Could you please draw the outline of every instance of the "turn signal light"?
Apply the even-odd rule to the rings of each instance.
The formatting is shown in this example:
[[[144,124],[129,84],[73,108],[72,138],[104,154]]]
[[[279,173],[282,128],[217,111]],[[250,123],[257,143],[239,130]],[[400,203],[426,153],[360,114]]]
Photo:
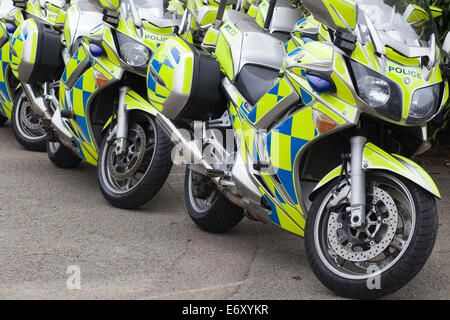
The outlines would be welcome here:
[[[315,124],[316,129],[322,134],[334,129],[337,125],[335,121],[325,114],[317,110],[313,109],[313,120]]]
[[[109,79],[102,73],[94,69],[94,75],[95,81],[97,85],[99,88],[102,87],[107,84],[107,83]]]

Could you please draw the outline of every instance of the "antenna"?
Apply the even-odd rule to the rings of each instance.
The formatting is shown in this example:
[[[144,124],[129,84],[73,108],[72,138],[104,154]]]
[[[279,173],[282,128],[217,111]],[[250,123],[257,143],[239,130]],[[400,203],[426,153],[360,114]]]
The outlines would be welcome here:
[[[227,3],[227,0],[221,0],[219,5],[218,12],[216,18],[216,20],[214,24],[215,29],[217,29],[220,27],[225,11]]]
[[[264,26],[264,27],[267,31],[270,27],[272,20],[274,12],[275,7],[277,0],[270,0],[269,8],[268,11],[266,19]]]

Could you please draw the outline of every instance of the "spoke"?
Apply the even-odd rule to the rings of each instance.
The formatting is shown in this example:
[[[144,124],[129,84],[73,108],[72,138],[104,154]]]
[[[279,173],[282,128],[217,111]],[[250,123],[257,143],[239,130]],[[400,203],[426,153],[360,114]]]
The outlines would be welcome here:
[[[124,186],[124,190],[125,190],[129,189],[132,179],[132,177],[129,177],[129,178],[125,180]]]

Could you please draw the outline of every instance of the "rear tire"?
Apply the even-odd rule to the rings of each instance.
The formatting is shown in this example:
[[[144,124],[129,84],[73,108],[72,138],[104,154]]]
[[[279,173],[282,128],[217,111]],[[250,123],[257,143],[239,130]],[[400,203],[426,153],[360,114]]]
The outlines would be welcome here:
[[[194,195],[192,177],[193,174],[201,175],[192,171],[187,167],[185,177],[184,195],[187,211],[189,216],[195,224],[203,230],[212,233],[223,233],[230,230],[240,223],[244,216],[244,209],[234,204],[223,195],[218,192],[212,184],[202,188],[201,192],[206,192],[210,191],[210,195],[200,196],[207,199],[198,198]],[[203,177],[208,184],[210,178],[206,177]]]
[[[12,128],[17,141],[26,149],[31,151],[46,152],[47,133],[41,128],[39,121],[41,119],[32,110],[31,105],[21,87],[17,92],[14,101],[11,117]]]
[[[172,165],[171,155],[172,143],[152,117],[146,113],[140,112],[134,112],[129,115],[127,149],[126,154],[117,155],[115,137],[108,143],[106,134],[100,148],[97,175],[102,194],[112,206],[124,209],[134,209],[143,205],[152,199],[160,190],[169,175]]]
[[[52,142],[48,141],[46,144],[46,148],[49,158],[54,165],[60,168],[68,169],[77,167],[81,163],[82,159],[77,156],[69,149],[59,142]]]

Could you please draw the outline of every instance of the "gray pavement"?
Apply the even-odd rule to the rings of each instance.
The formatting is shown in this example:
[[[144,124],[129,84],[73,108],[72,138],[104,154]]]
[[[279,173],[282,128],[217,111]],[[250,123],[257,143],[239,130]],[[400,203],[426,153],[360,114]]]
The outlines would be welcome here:
[[[222,235],[209,234],[198,229],[186,215],[183,198],[183,184],[184,168],[175,167],[169,179],[157,197],[140,210],[129,211],[113,208],[103,198],[97,185],[95,168],[83,163],[78,169],[66,170],[55,168],[44,153],[33,153],[25,150],[14,140],[9,121],[0,131],[0,299],[334,299],[338,298],[317,280],[308,266],[302,239],[262,224],[245,220],[230,233]],[[450,168],[438,166],[427,166],[428,170],[437,182],[443,195],[443,200],[439,202],[439,235],[433,254],[424,268],[410,284],[387,298],[426,299],[450,299]],[[81,290],[68,290],[67,281],[72,274],[65,273],[71,265],[80,270]]]

